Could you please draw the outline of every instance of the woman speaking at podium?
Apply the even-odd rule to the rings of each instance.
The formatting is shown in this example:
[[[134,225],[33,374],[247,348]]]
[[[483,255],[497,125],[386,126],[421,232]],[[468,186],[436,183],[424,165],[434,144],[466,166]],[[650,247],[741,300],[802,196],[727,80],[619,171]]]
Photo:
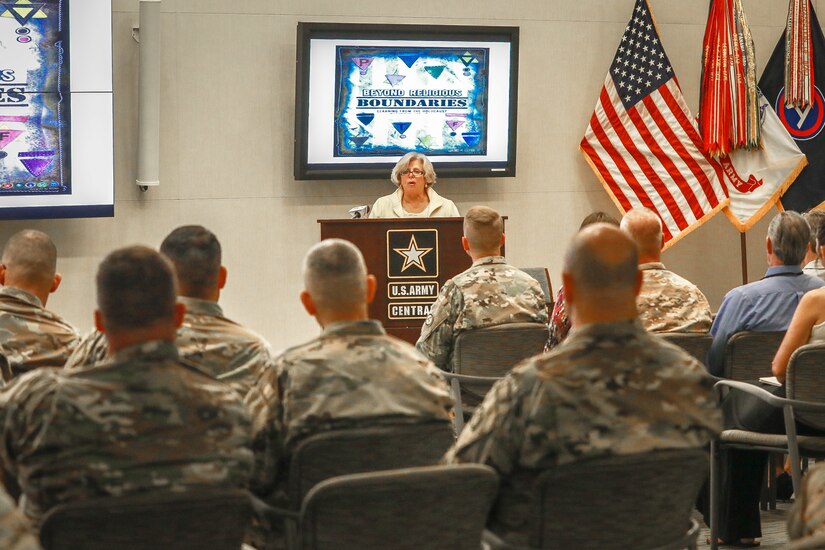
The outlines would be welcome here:
[[[375,202],[370,211],[369,218],[435,217],[460,217],[458,210],[452,201],[437,194],[432,187],[436,181],[436,174],[430,161],[425,155],[413,151],[403,156],[394,167],[391,173],[391,182],[397,186],[396,191],[389,195],[381,197]]]

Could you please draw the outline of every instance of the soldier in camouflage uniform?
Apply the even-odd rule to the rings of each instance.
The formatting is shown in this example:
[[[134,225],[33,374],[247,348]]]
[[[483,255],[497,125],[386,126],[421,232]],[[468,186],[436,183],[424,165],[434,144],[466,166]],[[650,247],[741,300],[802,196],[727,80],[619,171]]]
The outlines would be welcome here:
[[[817,465],[810,469],[803,478],[799,494],[795,495],[794,504],[789,513],[787,521],[788,527],[788,532],[790,539],[795,541],[811,543],[810,539],[814,538],[820,541],[818,548],[825,547],[825,464],[817,462]],[[812,544],[809,548],[815,548]]]
[[[30,531],[30,527],[20,512],[16,507],[12,499],[0,488],[0,548],[4,550],[39,550],[40,547],[36,539]]]
[[[489,527],[512,544],[528,544],[529,491],[542,470],[599,457],[640,453],[656,449],[703,447],[721,428],[721,417],[712,388],[713,382],[701,364],[680,349],[646,332],[637,318],[635,299],[640,283],[635,244],[616,227],[598,223],[578,233],[566,255],[563,279],[574,328],[566,340],[552,351],[524,361],[494,386],[445,459],[448,463],[474,462],[490,465],[502,476],[497,502],[490,517]]]
[[[442,420],[448,430],[452,401],[448,388],[439,371],[411,346],[401,340],[387,335],[378,321],[368,319],[367,306],[374,296],[376,285],[374,277],[368,274],[360,250],[347,241],[330,238],[311,248],[304,261],[304,289],[300,299],[308,313],[314,316],[323,330],[318,338],[285,351],[276,359],[275,368],[266,370],[245,400],[252,414],[256,461],[253,491],[270,501],[283,505],[290,457],[297,443],[308,436],[329,430],[367,427],[379,425]]]
[[[218,300],[227,278],[227,270],[221,263],[221,245],[212,232],[201,226],[183,226],[172,231],[161,244],[160,250],[174,265],[179,279],[179,292],[178,301],[187,308],[183,324],[179,329],[176,342],[180,355],[215,377],[224,378],[236,383],[239,389],[246,392],[262,370],[272,365],[272,357],[269,345],[263,338],[254,332],[225,317]],[[95,331],[85,337],[67,363],[66,368],[76,368],[91,364],[104,358],[107,351],[106,337]]]
[[[422,327],[421,334],[415,347],[444,371],[455,372],[453,349],[456,337],[463,331],[512,323],[522,323],[527,322],[548,323],[543,291],[537,281],[522,271],[507,264],[501,254],[501,247],[504,243],[503,224],[501,217],[495,210],[481,206],[470,208],[465,217],[462,245],[474,262],[469,269],[446,282]]]
[[[708,333],[712,322],[712,316],[709,302],[701,291],[692,283],[665,268],[661,261],[661,251],[664,242],[661,219],[651,210],[639,207],[628,211],[622,219],[621,228],[635,240],[639,251],[639,268],[643,275],[642,287],[637,300],[639,316],[645,328],[651,332],[685,332]]]
[[[61,275],[56,272],[57,253],[55,245],[45,233],[33,230],[24,230],[13,235],[5,246],[0,267],[0,284],[5,285],[0,292],[0,353],[7,359],[13,377],[42,366],[62,367],[80,338],[73,327],[59,316],[45,308],[49,295],[57,289],[61,281]]]
[[[22,509],[37,529],[44,514],[59,504],[105,496],[115,496],[146,491],[177,491],[196,486],[247,487],[253,468],[249,417],[239,394],[178,357],[174,342],[176,329],[183,317],[183,306],[176,303],[173,266],[156,252],[144,247],[130,247],[113,252],[102,262],[97,275],[98,309],[95,314],[97,327],[107,334],[112,356],[98,365],[75,371],[41,369],[28,373],[0,392],[0,463],[17,479],[22,491]]]

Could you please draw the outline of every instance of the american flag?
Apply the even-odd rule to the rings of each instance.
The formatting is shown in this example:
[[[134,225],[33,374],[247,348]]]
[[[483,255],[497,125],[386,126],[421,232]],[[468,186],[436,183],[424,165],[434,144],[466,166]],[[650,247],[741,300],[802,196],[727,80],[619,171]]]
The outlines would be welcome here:
[[[585,157],[622,213],[634,207],[643,206],[656,212],[662,219],[666,247],[673,244],[728,204],[727,192],[721,180],[720,166],[706,156],[701,147],[702,142],[660,40],[647,0],[637,0],[606,79],[597,104],[580,146]]]

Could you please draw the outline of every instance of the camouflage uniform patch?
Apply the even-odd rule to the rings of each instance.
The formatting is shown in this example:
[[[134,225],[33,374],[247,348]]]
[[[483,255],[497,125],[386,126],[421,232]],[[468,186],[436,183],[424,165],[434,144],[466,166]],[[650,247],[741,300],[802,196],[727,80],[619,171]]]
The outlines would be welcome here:
[[[216,302],[179,296],[177,300],[187,306],[183,324],[178,330],[176,343],[181,357],[196,364],[214,377],[232,382],[240,392],[246,393],[263,370],[272,366],[273,358],[268,343],[258,334],[224,317],[222,309]],[[95,331],[86,336],[66,363],[67,370],[92,365],[106,357],[108,343],[104,335]]]
[[[453,372],[455,367],[452,353],[455,339],[461,331],[489,327],[503,324],[528,322],[547,323],[547,314],[543,291],[537,281],[525,273],[507,264],[502,256],[492,256],[475,261],[472,267],[445,283],[431,311],[431,316],[425,322],[415,347],[442,370]]]
[[[527,523],[530,488],[541,470],[586,459],[612,455],[630,454],[665,448],[703,447],[721,428],[721,414],[712,388],[713,382],[702,365],[680,349],[646,332],[638,321],[587,325],[572,332],[562,344],[549,353],[526,360],[493,387],[445,459],[449,463],[472,462],[486,464],[496,469],[503,480],[489,526],[513,544],[528,544]]]
[[[45,513],[56,505],[103,496],[115,496],[149,490],[183,490],[191,486],[247,487],[252,472],[253,456],[251,451],[250,420],[241,397],[232,389],[208,376],[192,364],[179,359],[173,343],[156,341],[123,349],[99,365],[75,371],[42,369],[26,374],[0,392],[0,461],[18,480],[25,498],[24,512],[36,528]]]
[[[12,373],[16,376],[37,368],[46,366],[55,367],[62,367],[79,340],[79,335],[75,329],[61,317],[43,307],[38,297],[19,289],[6,287],[0,290],[0,351],[6,358],[11,368]]]
[[[640,264],[639,268],[643,275],[643,282],[637,301],[639,316],[645,328],[651,332],[687,332],[708,333],[712,322],[711,308],[704,294],[693,284],[676,274],[666,269],[662,262]]]

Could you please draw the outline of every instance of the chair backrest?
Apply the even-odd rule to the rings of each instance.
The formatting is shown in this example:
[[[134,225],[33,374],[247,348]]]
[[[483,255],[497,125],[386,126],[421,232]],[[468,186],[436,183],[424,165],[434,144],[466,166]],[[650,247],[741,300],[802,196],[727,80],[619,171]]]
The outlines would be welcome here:
[[[736,333],[729,338],[726,344],[724,377],[735,380],[746,381],[754,381],[761,377],[772,376],[771,365],[772,360],[785,334],[785,331],[767,332],[745,331]]]
[[[786,394],[788,398],[806,401],[825,403],[825,344],[810,344],[802,346],[795,351],[790,358],[786,374]],[[825,415],[821,414],[796,411],[795,415],[797,421],[820,430],[825,430]]]
[[[456,373],[474,376],[502,377],[514,366],[522,360],[542,352],[549,336],[548,326],[542,323],[510,323],[496,326],[470,330],[459,333],[454,346]]]
[[[331,431],[312,435],[299,443],[292,454],[289,477],[289,494],[292,505],[297,509],[310,489],[320,482],[329,478],[342,475],[436,464],[454,442],[453,426],[446,421],[421,423],[396,424],[369,428]]]
[[[554,296],[552,292],[552,286],[547,268],[541,267],[530,267],[526,268],[520,268],[520,270],[526,273],[539,282],[544,293],[545,299],[545,303],[548,309],[548,313],[552,311]]]
[[[695,501],[708,472],[708,454],[701,449],[677,449],[602,458],[553,468],[540,476],[537,483],[531,522],[531,546],[539,548],[616,550],[628,548],[649,549],[661,547],[683,538],[688,530]]]
[[[466,464],[405,469],[337,477],[320,483],[310,491],[304,503],[301,516],[301,547],[306,550],[478,550],[487,516],[497,491],[498,477],[490,467],[474,464]]]
[[[174,548],[180,550],[239,550],[251,517],[250,495],[244,491],[235,489],[198,489],[179,493],[165,492],[144,493],[117,497],[105,497],[61,505],[50,511],[45,517],[40,530],[40,541],[44,550],[152,550],[162,548]]]
[[[704,365],[706,360],[707,354],[713,340],[713,337],[708,333],[684,333],[673,332],[669,333],[657,333],[657,335],[669,342],[681,348]]]

